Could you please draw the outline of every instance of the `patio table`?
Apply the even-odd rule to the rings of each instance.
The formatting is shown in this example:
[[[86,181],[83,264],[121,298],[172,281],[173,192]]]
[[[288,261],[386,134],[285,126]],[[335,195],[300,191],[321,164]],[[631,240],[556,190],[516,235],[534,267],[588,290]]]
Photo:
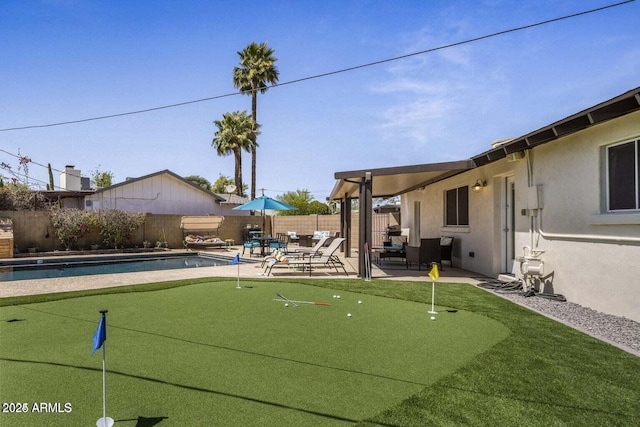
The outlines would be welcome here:
[[[270,243],[278,240],[276,239],[271,236],[261,236],[259,237],[252,237],[252,240],[257,241],[260,243],[261,251],[261,256],[265,256],[265,248],[268,248]]]

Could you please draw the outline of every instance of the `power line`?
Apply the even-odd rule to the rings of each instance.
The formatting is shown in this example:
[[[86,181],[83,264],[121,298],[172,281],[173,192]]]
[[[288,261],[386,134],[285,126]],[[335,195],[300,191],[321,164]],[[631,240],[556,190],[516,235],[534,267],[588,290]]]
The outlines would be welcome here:
[[[29,159],[28,164],[32,164],[48,169],[49,167],[35,161],[30,158]],[[20,159],[26,156],[23,156],[17,155],[5,150],[0,148],[0,152],[3,152],[11,156],[15,157],[19,159]],[[56,171],[57,172],[62,173],[63,171],[57,169],[52,167],[52,171]],[[70,174],[70,176],[74,176],[78,177],[78,176]]]
[[[284,86],[344,73],[412,57],[467,44],[503,35],[536,27],[577,17],[593,13],[620,6],[629,3],[636,1],[634,0],[628,0],[568,15],[501,31],[433,48],[399,56],[350,67],[306,77],[300,78],[277,84],[271,87]],[[82,119],[53,123],[0,129],[1,132],[22,130],[60,126],[114,118],[151,112],[160,110],[174,108],[234,96],[250,93],[253,90],[246,90],[177,103],[161,106],[127,112]]]
[[[31,181],[48,185],[49,183],[29,176],[25,174],[23,174],[10,170],[10,173],[21,176],[26,179],[28,185],[30,180]],[[67,171],[62,171],[51,166],[51,170],[60,173],[66,172],[68,176],[79,178],[83,178],[83,177],[74,173],[70,173]],[[26,158],[26,156],[17,155],[1,148],[0,147],[0,151],[14,157],[20,160],[21,159]],[[32,158],[28,157],[28,161],[27,164],[33,164],[49,170],[49,167],[42,164],[33,160]],[[62,190],[62,187],[54,185],[54,187],[61,188]]]

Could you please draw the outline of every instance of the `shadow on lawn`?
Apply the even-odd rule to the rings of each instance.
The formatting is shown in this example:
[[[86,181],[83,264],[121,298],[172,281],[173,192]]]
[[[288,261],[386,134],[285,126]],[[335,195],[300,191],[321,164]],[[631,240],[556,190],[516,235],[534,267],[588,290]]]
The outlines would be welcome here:
[[[280,360],[327,369],[363,375],[373,377],[415,385],[424,386],[428,384],[420,382],[362,371],[353,370],[353,369],[338,368],[333,366],[325,365],[279,356],[270,355],[231,347],[205,343],[177,337],[125,327],[109,324],[107,328],[112,328],[132,332],[154,336],[187,343],[241,353],[272,359]],[[21,306],[22,308],[38,312],[55,316],[85,322],[94,323],[96,322],[84,319],[66,315],[59,314],[37,309],[31,307]]]
[[[331,414],[290,406],[275,402],[271,402],[264,400],[205,388],[175,383],[153,378],[116,371],[108,370],[109,374],[122,376],[160,384],[167,385],[194,391],[209,393],[221,396],[241,399],[249,402],[272,406],[283,409],[295,411],[325,418],[353,423],[360,421],[360,420],[353,419]],[[46,365],[83,370],[102,373],[102,368],[98,368],[65,364],[56,362],[51,362],[6,358],[0,358],[0,360],[8,362],[31,364]],[[140,424],[140,419],[146,422],[146,420],[157,420],[158,418],[145,419],[139,416],[137,427],[144,426],[152,426],[155,424]],[[392,427],[394,425],[380,424]]]
[[[116,422],[120,422],[137,421],[135,427],[151,427],[155,426],[164,420],[170,417],[155,417],[149,418],[140,416],[134,419],[130,419],[114,420]]]

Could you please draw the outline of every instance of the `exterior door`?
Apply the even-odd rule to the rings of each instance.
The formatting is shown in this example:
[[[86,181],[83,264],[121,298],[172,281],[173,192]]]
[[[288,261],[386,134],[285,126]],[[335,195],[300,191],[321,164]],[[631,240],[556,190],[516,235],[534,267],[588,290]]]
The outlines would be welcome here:
[[[514,176],[504,178],[503,196],[502,223],[503,227],[502,240],[502,268],[503,272],[511,274],[513,272],[515,256],[515,185],[515,180]]]

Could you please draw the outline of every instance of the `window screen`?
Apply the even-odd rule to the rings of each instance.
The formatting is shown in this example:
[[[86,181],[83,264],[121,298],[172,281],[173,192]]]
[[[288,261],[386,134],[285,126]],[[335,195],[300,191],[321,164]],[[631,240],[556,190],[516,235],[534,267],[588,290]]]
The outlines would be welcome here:
[[[640,155],[638,152],[638,141],[632,141],[607,148],[608,192],[609,210],[621,210],[638,209],[638,190]]]
[[[469,186],[464,186],[454,189],[445,191],[445,225],[450,226],[461,226],[469,224],[468,203],[468,194]]]

